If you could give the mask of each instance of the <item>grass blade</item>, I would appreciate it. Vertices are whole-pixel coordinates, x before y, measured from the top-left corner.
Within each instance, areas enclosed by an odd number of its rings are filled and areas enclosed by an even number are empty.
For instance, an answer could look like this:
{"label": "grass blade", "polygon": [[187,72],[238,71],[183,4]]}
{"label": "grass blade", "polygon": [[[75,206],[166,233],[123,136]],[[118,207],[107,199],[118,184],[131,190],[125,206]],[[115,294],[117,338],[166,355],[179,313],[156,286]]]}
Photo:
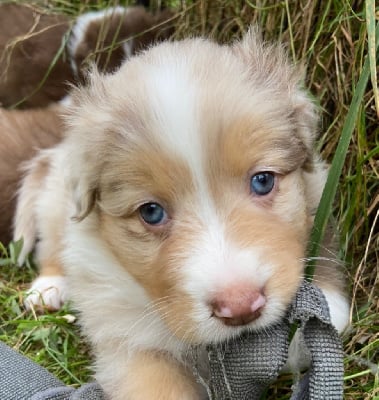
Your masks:
{"label": "grass blade", "polygon": [[[361,105],[370,74],[370,64],[375,63],[375,54],[373,60],[367,55],[361,73],[343,126],[341,136],[332,163],[329,174],[321,199],[315,218],[314,226],[311,234],[309,252],[309,261],[306,268],[305,275],[306,279],[310,281],[312,280],[316,263],[315,258],[319,255],[320,245],[322,239],[330,216],[334,199],[337,191],[339,180],[345,160],[347,152],[356,123],[358,112]],[[374,54],[378,45],[379,37],[379,23],[377,23],[375,35],[376,41],[376,45],[374,49]]]}
{"label": "grass blade", "polygon": [[371,79],[373,90],[375,102],[376,112],[379,119],[379,94],[377,82],[376,67],[376,45],[377,41],[375,37],[375,0],[366,0],[366,17],[367,25],[368,47],[368,55],[370,62],[370,69]]}

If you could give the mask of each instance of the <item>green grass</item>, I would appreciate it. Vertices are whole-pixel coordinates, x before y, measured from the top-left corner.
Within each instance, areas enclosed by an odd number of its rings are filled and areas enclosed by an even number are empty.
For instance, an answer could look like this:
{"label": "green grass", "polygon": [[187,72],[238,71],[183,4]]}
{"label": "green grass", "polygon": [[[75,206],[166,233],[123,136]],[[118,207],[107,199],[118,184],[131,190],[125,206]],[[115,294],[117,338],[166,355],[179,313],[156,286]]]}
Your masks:
{"label": "green grass", "polygon": [[[278,1],[270,0],[251,1],[233,0],[207,1],[203,0],[182,2],[173,0],[166,3],[177,7],[175,38],[197,35],[208,35],[220,42],[229,42],[241,36],[250,23],[257,23],[262,27],[265,38],[284,41],[287,45],[290,58],[304,71],[306,85],[320,105],[322,121],[318,146],[325,158],[335,165],[318,219],[318,232],[322,233],[326,221],[331,211],[340,235],[339,257],[344,265],[351,295],[351,326],[344,336],[345,360],[345,400],[379,399],[379,299],[378,264],[379,242],[378,226],[379,212],[379,104],[376,75],[378,59],[377,47],[379,40],[375,28],[379,18],[379,10],[373,0],[291,0]],[[80,337],[77,325],[68,321],[66,316],[72,314],[69,308],[42,316],[24,312],[22,305],[23,292],[36,274],[34,266],[30,263],[21,268],[14,265],[17,248],[1,249],[0,272],[0,339],[46,367],[66,383],[75,385],[87,381],[90,375],[90,355],[84,339]],[[90,8],[101,8],[115,1],[81,2],[74,0],[50,0],[44,6],[50,10],[75,15]],[[289,399],[288,382],[284,376],[270,393],[271,399]],[[318,242],[320,238],[313,236],[312,242]],[[159,1],[153,1],[153,8],[157,7]]]}
{"label": "green grass", "polygon": [[70,310],[68,304],[58,312],[47,312],[42,315],[26,311],[23,306],[23,298],[28,285],[37,275],[36,269],[28,260],[23,267],[19,267],[15,262],[18,252],[17,246],[12,243],[8,249],[2,247],[2,261],[0,281],[0,340],[26,355],[53,373],[66,384],[79,385],[89,380],[91,374],[90,365],[89,349],[85,341],[80,336],[79,328],[74,322],[76,318]]}

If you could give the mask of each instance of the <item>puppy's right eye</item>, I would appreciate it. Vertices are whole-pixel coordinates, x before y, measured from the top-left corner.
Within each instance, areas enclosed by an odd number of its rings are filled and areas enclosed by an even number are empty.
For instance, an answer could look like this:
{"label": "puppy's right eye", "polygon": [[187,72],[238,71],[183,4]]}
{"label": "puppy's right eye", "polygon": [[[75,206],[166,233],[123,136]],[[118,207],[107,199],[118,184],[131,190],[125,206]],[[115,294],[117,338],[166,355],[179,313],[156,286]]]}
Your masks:
{"label": "puppy's right eye", "polygon": [[157,203],[153,202],[148,202],[150,203],[146,203],[139,207],[139,212],[141,217],[145,223],[155,226],[164,224],[168,220],[168,216],[167,213],[163,207]]}

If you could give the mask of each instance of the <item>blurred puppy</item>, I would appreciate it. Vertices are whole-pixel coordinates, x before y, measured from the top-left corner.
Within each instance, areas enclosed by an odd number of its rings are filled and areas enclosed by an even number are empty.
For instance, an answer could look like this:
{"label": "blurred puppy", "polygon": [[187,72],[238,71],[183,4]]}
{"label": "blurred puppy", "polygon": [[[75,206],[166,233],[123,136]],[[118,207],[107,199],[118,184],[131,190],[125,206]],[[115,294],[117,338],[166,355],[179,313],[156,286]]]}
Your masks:
{"label": "blurred puppy", "polygon": [[33,158],[38,150],[53,146],[61,140],[63,132],[62,121],[59,113],[61,107],[57,105],[46,109],[22,110],[15,110],[11,111],[0,109],[0,188],[0,242],[6,244],[12,239],[12,223],[14,216],[16,201],[16,194],[23,175],[22,167],[23,163]]}
{"label": "blurred puppy", "polygon": [[15,3],[5,3],[0,5],[0,106],[7,107],[15,105],[22,107],[41,107],[65,97],[68,90],[68,82],[82,82],[84,77],[83,71],[87,68],[89,62],[96,62],[101,71],[112,71],[118,68],[125,59],[155,41],[167,38],[173,32],[166,21],[173,15],[167,9],[154,16],[141,7],[115,7],[96,12],[88,12],[78,17],[74,22],[64,15],[48,14],[35,6]]}
{"label": "blurred puppy", "polygon": [[21,107],[42,107],[63,97],[67,90],[67,82],[74,79],[67,56],[67,52],[64,50],[52,66],[53,59],[58,52],[63,38],[69,28],[69,21],[68,16],[44,13],[35,7],[27,4],[3,3],[0,7],[0,106],[9,107],[22,101]]}
{"label": "blurred puppy", "polygon": [[103,72],[114,71],[120,66],[123,61],[138,52],[155,42],[166,39],[174,32],[168,21],[172,16],[171,10],[165,10],[153,16],[140,6],[126,8],[119,6],[96,12],[89,12],[79,16],[73,27],[68,45],[68,51],[72,69],[75,75],[83,81],[89,64],[95,62],[99,70]]}
{"label": "blurred puppy", "polygon": [[[92,342],[96,356],[96,377],[112,400],[128,399],[193,400],[205,397],[191,373],[189,347],[228,339],[248,330],[267,328],[283,316],[302,279],[308,237],[326,177],[326,168],[314,149],[317,121],[314,106],[301,86],[298,75],[288,63],[281,47],[264,44],[255,32],[250,32],[242,41],[230,46],[221,46],[207,40],[195,39],[159,45],[130,60],[115,74],[104,76],[92,73],[90,87],[76,90],[68,121],[68,137],[57,147],[43,152],[31,163],[20,193],[14,237],[25,237],[24,257],[38,237],[37,255],[42,275],[34,282],[28,304],[58,306],[69,295],[79,310],[84,331]],[[348,319],[348,305],[343,293],[340,275],[334,267],[316,269],[315,280],[327,296],[334,325],[341,331]]]}

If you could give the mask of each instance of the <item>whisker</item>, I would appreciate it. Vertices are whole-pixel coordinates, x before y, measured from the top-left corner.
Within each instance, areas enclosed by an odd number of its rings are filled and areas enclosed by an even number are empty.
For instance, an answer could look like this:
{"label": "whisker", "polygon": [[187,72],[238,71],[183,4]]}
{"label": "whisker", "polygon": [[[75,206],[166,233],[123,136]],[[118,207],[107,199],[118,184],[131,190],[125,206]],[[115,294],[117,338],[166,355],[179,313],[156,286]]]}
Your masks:
{"label": "whisker", "polygon": [[331,258],[319,256],[315,257],[308,257],[302,258],[299,260],[304,261],[328,261],[335,264],[343,266],[345,263],[337,258]]}
{"label": "whisker", "polygon": [[[163,307],[167,307],[166,303],[169,296],[166,296],[153,301],[152,301],[145,306],[141,313],[139,318],[134,321],[134,322],[127,330],[124,334],[121,344],[122,346],[129,338],[130,340],[131,333],[137,326],[143,322],[149,317],[154,314],[159,312],[165,308]],[[156,318],[151,320],[150,325],[157,322]],[[143,328],[146,329],[146,327]]]}

